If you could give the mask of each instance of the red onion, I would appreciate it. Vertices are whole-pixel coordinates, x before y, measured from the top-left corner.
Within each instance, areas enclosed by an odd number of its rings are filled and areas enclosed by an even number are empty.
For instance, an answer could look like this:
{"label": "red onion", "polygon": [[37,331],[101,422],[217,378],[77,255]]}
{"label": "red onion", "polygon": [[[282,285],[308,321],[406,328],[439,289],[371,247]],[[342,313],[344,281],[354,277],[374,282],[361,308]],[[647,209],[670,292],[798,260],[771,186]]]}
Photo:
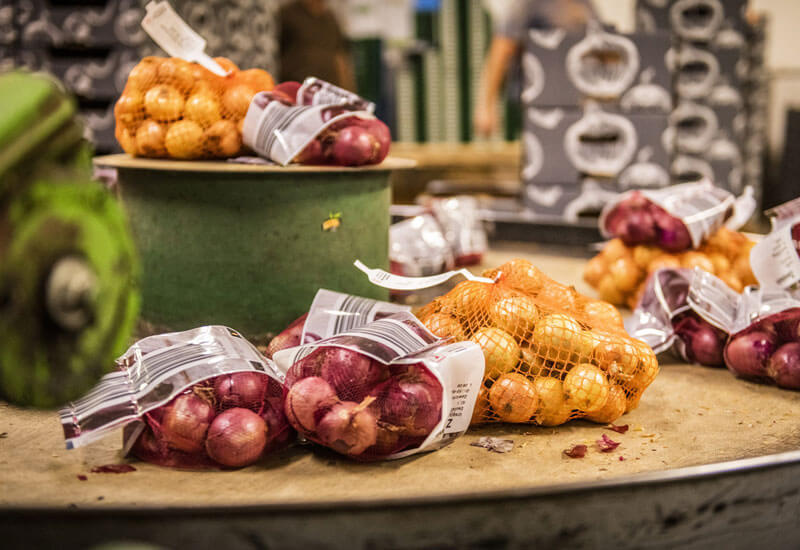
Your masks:
{"label": "red onion", "polygon": [[268,440],[266,450],[270,451],[283,446],[289,442],[292,438],[294,431],[288,422],[280,405],[274,405],[267,401],[264,407],[261,417],[265,421],[267,428]]}
{"label": "red onion", "polygon": [[766,372],[780,387],[791,389],[800,389],[800,343],[796,342],[790,342],[779,347],[772,356],[769,361]]}
{"label": "red onion", "polygon": [[364,405],[349,401],[345,401],[336,404],[321,418],[317,425],[317,432],[320,442],[339,453],[352,456],[357,456],[376,443],[378,429],[376,417]]}
{"label": "red onion", "polygon": [[291,99],[293,103],[297,103],[297,94],[301,85],[299,82],[293,81],[288,81],[277,84],[274,88],[272,92],[280,92],[282,93]]}
{"label": "red onion", "polygon": [[369,454],[378,457],[384,457],[392,454],[398,452],[400,439],[399,430],[393,426],[387,425],[379,422],[378,427],[376,443],[369,448]]}
{"label": "red onion", "polygon": [[296,429],[307,435],[316,431],[317,423],[317,415],[319,411],[324,411],[334,405],[338,400],[332,387],[323,379],[319,377],[308,377],[297,382],[290,388],[285,400],[285,413],[290,424]]}
{"label": "red onion", "polygon": [[692,247],[691,237],[684,223],[656,205],[652,205],[651,208],[652,217],[656,226],[657,238],[657,245],[663,249],[670,252],[678,252],[686,250]]}
{"label": "red onion", "polygon": [[247,409],[241,408],[233,408],[219,414],[214,420],[209,428],[205,445],[207,453],[211,459],[225,466],[234,467],[240,467],[248,465],[256,461],[261,455],[267,443],[267,426],[263,419],[255,413]]}
{"label": "red onion", "polygon": [[638,244],[649,243],[654,241],[656,237],[656,230],[653,218],[647,210],[630,210],[625,220],[620,224],[618,237],[628,246],[633,246]]}
{"label": "red onion", "polygon": [[326,348],[322,347],[314,350],[307,356],[293,364],[287,372],[284,383],[287,387],[291,388],[298,381],[308,377],[314,377],[320,375],[322,363],[326,356]]}
{"label": "red onion", "polygon": [[373,163],[379,163],[383,161],[388,154],[391,143],[391,133],[387,125],[377,118],[364,118],[354,117],[353,121],[353,125],[360,126],[366,130],[376,139],[380,146],[379,152],[372,160]]}
{"label": "red onion", "polygon": [[192,393],[186,393],[176,397],[172,402],[164,407],[163,415],[160,427],[164,439],[170,447],[189,453],[195,453],[202,450],[207,431],[215,415],[214,409],[203,399]]}
{"label": "red onion", "polygon": [[378,399],[381,412],[381,420],[399,427],[403,429],[403,434],[411,436],[427,436],[439,422],[441,418],[442,398],[442,388],[439,382],[425,367],[413,365],[394,376],[388,381],[378,394]]}
{"label": "red onion", "polygon": [[325,353],[320,370],[320,376],[330,383],[336,393],[341,399],[359,402],[364,399],[377,384],[388,377],[388,371],[387,367],[357,352],[348,349],[336,347],[323,348]]}
{"label": "red onion", "polygon": [[740,376],[747,378],[763,378],[766,374],[767,362],[777,346],[775,340],[771,334],[760,331],[754,331],[736,336],[726,346],[724,354],[726,364],[731,371]]}
{"label": "red onion", "polygon": [[775,319],[773,324],[780,340],[790,342],[795,342],[800,341],[800,309],[793,308],[779,313],[773,316]]}
{"label": "red onion", "polygon": [[381,150],[381,145],[378,141],[370,132],[363,128],[358,126],[350,125],[340,130],[330,150],[335,164],[343,166],[358,166],[370,163],[374,163],[380,154]]}
{"label": "red onion", "polygon": [[674,327],[676,334],[686,346],[682,350],[686,360],[708,366],[724,366],[723,353],[726,335],[706,322],[693,316],[687,316],[678,321]]}
{"label": "red onion", "polygon": [[235,407],[241,407],[251,409],[257,412],[261,409],[264,398],[268,380],[266,375],[254,372],[242,372],[216,377],[214,385],[214,391],[219,403],[219,408],[223,409]]}
{"label": "red onion", "polygon": [[623,223],[628,214],[629,210],[624,202],[614,207],[605,218],[605,229],[613,236],[619,235]]}
{"label": "red onion", "polygon": [[266,353],[266,356],[270,358],[278,351],[301,345],[302,333],[308,313],[305,313],[293,322],[269,342]]}

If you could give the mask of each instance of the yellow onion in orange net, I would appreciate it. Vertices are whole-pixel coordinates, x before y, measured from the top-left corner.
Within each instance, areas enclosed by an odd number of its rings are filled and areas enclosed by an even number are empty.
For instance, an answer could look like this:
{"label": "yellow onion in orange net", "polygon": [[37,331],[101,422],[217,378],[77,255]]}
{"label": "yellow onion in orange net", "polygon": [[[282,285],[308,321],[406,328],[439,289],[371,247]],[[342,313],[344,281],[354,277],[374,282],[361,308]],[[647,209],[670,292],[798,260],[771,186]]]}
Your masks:
{"label": "yellow onion in orange net", "polygon": [[241,70],[227,58],[214,58],[229,74],[222,78],[197,64],[176,58],[145,57],[132,69],[122,94],[115,105],[115,135],[123,150],[130,155],[151,158],[170,158],[187,160],[225,158],[236,156],[243,152],[241,130],[242,122],[254,94],[274,89],[274,80],[268,72],[260,69]]}
{"label": "yellow onion in orange net", "polygon": [[[427,327],[441,337],[473,341],[481,347],[485,360],[485,374],[472,419],[473,424],[492,422],[530,423],[545,426],[556,426],[580,417],[600,424],[612,422],[637,406],[642,394],[658,374],[658,364],[654,353],[647,345],[630,337],[624,330],[620,313],[609,303],[583,296],[572,287],[563,285],[549,278],[529,262],[517,258],[483,274],[496,283],[465,281],[419,310],[417,315]],[[627,252],[625,247],[615,250],[619,260]]]}

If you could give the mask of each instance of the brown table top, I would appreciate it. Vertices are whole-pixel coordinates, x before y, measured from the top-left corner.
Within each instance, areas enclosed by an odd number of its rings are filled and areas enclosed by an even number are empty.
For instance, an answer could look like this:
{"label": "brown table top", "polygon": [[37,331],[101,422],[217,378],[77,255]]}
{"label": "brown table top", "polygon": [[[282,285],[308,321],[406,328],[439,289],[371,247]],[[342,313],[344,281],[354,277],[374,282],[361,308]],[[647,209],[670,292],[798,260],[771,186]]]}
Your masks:
{"label": "brown table top", "polygon": [[[0,506],[89,507],[174,507],[303,504],[375,501],[415,498],[429,499],[551,487],[562,484],[622,480],[634,474],[665,473],[680,468],[797,450],[800,446],[796,420],[800,414],[800,393],[736,380],[727,370],[681,365],[667,358],[657,379],[645,392],[639,407],[616,422],[631,427],[627,433],[619,434],[583,420],[555,428],[515,425],[491,425],[475,428],[442,450],[401,460],[369,464],[355,463],[329,452],[297,447],[281,452],[256,465],[237,471],[181,472],[134,461],[136,471],[124,474],[90,474],[92,466],[121,462],[119,433],[82,450],[66,451],[57,415],[53,412],[33,412],[0,405],[0,477]],[[566,256],[529,244],[501,244],[488,254],[485,263],[494,266],[513,256],[527,257],[555,279],[574,284],[583,292],[591,293],[580,278],[584,260],[580,255]],[[514,439],[513,451],[500,455],[469,444],[486,434]],[[622,444],[612,453],[600,453],[593,443],[605,434]],[[589,451],[584,459],[569,459],[561,451],[579,443],[588,444]],[[79,481],[78,474],[87,474],[88,481]]]}

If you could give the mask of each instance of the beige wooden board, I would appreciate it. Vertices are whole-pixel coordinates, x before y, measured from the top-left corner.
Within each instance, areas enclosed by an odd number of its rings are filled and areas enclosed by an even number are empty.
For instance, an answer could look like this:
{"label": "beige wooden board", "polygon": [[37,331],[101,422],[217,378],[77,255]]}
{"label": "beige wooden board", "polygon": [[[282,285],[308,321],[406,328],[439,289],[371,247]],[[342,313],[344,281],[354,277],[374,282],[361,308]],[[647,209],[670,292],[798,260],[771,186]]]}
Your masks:
{"label": "beige wooden board", "polygon": [[[181,472],[134,461],[136,472],[121,474],[90,474],[92,466],[121,462],[119,433],[85,449],[66,452],[57,415],[53,412],[30,412],[0,404],[0,482],[0,506],[132,506],[139,507],[233,505],[376,500],[478,493],[612,479],[643,472],[659,472],[675,468],[771,454],[800,448],[796,419],[800,416],[800,393],[739,381],[725,370],[664,363],[660,374],[644,394],[640,407],[616,422],[631,427],[624,435],[581,420],[554,429],[529,426],[490,425],[476,428],[440,451],[396,461],[368,464],[355,463],[329,452],[300,447],[290,449],[240,471]],[[573,251],[545,249],[531,245],[504,245],[487,254],[487,264],[494,264],[515,256],[526,256],[551,276],[589,292],[579,277],[585,259],[565,256]],[[469,444],[486,435],[508,438],[515,442],[512,452],[500,455]],[[612,453],[601,453],[594,443],[604,433],[622,444]],[[589,450],[584,459],[566,458],[561,451],[575,444],[588,444]],[[88,481],[79,481],[78,474],[88,475]]]}
{"label": "beige wooden board", "polygon": [[216,161],[186,161],[167,159],[160,159],[138,158],[123,153],[114,155],[100,156],[93,159],[95,165],[104,167],[170,171],[207,172],[246,173],[344,173],[356,171],[389,171],[410,169],[416,167],[416,161],[410,159],[394,157],[388,157],[380,164],[357,167],[315,166],[309,166],[293,164],[287,166],[237,163],[222,160]]}

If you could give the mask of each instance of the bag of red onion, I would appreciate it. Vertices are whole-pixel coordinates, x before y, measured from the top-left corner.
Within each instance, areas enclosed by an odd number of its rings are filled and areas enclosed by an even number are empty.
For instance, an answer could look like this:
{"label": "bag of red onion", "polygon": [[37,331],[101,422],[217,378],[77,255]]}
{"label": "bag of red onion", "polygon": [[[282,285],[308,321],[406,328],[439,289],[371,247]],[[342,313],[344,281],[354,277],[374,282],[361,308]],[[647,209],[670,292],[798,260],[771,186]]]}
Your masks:
{"label": "bag of red onion", "polygon": [[413,454],[437,449],[451,442],[468,428],[484,372],[484,358],[479,346],[470,342],[447,344],[432,334],[410,312],[396,314],[341,334],[301,347],[279,351],[274,357],[279,369],[286,373],[285,383],[287,390],[285,410],[288,421],[306,438],[344,455],[363,461],[400,458]]}
{"label": "bag of red onion", "polygon": [[683,268],[661,268],[649,276],[641,301],[626,322],[626,330],[632,337],[646,342],[657,354],[671,350],[687,362],[716,367],[724,366],[723,351],[728,335],[725,331],[705,321],[692,307],[688,300],[690,284],[694,274],[692,270]]}
{"label": "bag of red onion", "polygon": [[410,306],[375,300],[319,288],[308,312],[304,314],[294,321],[270,341],[265,352],[266,356],[270,358],[280,350],[314,342],[369,323],[396,313],[411,310]]}
{"label": "bag of red onion", "polygon": [[604,207],[599,220],[600,232],[607,238],[620,238],[626,246],[652,245],[668,252],[678,252],[697,248],[711,235],[724,224],[729,228],[736,230],[748,220],[754,211],[755,203],[749,187],[738,200],[729,192],[714,186],[708,179],[697,182],[674,185],[663,189],[630,191],[619,196],[617,200],[609,203]]}
{"label": "bag of red onion", "polygon": [[762,287],[773,287],[785,289],[800,300],[800,197],[773,208],[765,212],[772,220],[772,231],[758,242],[751,251],[751,262],[754,275]]}
{"label": "bag of red onion", "polygon": [[720,280],[707,272],[696,269],[690,286],[688,299],[692,306],[706,321],[730,334],[724,350],[724,361],[729,370],[740,377],[756,381],[773,383],[786,389],[800,389],[800,301],[784,289],[767,289],[749,286],[739,296]]}
{"label": "bag of red onion", "polygon": [[67,405],[59,412],[68,450],[84,446],[123,426],[123,452],[152,463],[175,468],[235,468],[247,466],[289,443],[295,435],[283,412],[284,389],[274,363],[266,359],[236,331],[222,326],[207,326],[187,331],[147,337],[132,346],[117,360],[118,370],[107,375],[83,398]]}

